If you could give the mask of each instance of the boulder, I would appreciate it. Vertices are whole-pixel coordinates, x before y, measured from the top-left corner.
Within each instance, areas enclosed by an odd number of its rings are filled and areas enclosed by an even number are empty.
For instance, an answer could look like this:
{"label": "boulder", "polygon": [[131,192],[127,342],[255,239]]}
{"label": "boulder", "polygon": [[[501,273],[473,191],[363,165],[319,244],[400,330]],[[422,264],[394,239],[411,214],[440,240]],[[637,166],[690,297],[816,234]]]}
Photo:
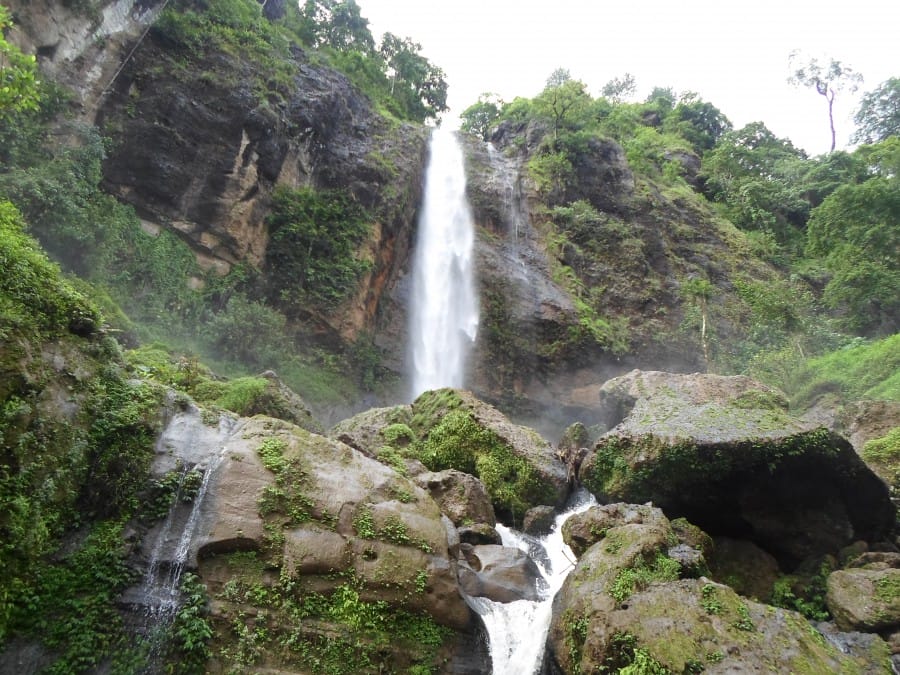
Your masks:
{"label": "boulder", "polygon": [[834,552],[855,540],[879,541],[892,530],[895,511],[884,483],[864,465],[847,441],[824,428],[812,429],[788,413],[781,393],[741,376],[684,375],[636,370],[603,384],[600,399],[606,420],[615,427],[601,437],[580,468],[579,479],[602,500],[651,501],[671,517],[684,516],[707,532],[750,539],[790,566],[808,558]]}
{"label": "boulder", "polygon": [[452,469],[438,472],[429,472],[417,475],[414,480],[416,484],[426,490],[437,503],[443,513],[448,516],[455,525],[462,526],[469,524],[487,524],[492,528],[496,523],[496,519],[490,498],[482,482],[474,476]]}
{"label": "boulder", "polygon": [[750,541],[716,536],[714,552],[709,561],[711,577],[717,581],[728,585],[741,595],[765,602],[770,598],[775,584],[781,574],[778,564],[774,557]]}
{"label": "boulder", "polygon": [[461,548],[467,564],[460,566],[460,585],[467,595],[478,597],[486,597],[497,602],[511,602],[519,600],[540,600],[543,581],[536,563],[524,552],[517,548],[493,545],[464,546]]}
{"label": "boulder", "polygon": [[408,424],[411,416],[411,406],[393,406],[391,407],[373,408],[356,414],[335,424],[326,434],[331,438],[337,440],[357,450],[370,457],[376,457],[380,447],[390,444],[384,433],[387,428],[395,424]]}
{"label": "boulder", "polygon": [[502,538],[495,528],[484,523],[458,527],[458,531],[459,537],[461,542],[470,544],[474,546],[481,544],[494,544],[498,545],[502,544]]}
{"label": "boulder", "polygon": [[[683,580],[685,566],[667,554],[673,548],[690,548],[684,543],[671,546],[676,536],[660,508],[619,504],[591,508],[568,533],[581,532],[597,540],[586,549],[554,600],[547,654],[549,673],[622,672],[631,665],[628,672],[717,673],[770,672],[886,672],[889,649],[876,635],[868,642],[870,647],[848,656],[824,640],[800,614],[760,604],[740,597],[730,588],[704,577]],[[591,532],[590,522],[602,527]]]}
{"label": "boulder", "polygon": [[714,674],[759,672],[782,673],[890,672],[888,646],[877,636],[870,636],[868,649],[850,655],[828,642],[798,613],[742,599],[731,588],[700,578],[650,585],[611,611],[601,611],[590,597],[580,605],[566,606],[565,620],[557,621],[555,612],[551,631],[550,656],[561,672],[620,672],[622,668],[633,665],[644,668],[635,672],[707,673]]}
{"label": "boulder", "polygon": [[647,532],[668,532],[670,527],[668,521],[660,510],[649,505],[639,505],[619,503],[592,507],[569,517],[564,524],[562,531],[565,543],[570,547],[575,555],[580,557],[584,552],[596,543],[606,538],[611,529],[629,525],[638,525],[645,526]]}
{"label": "boulder", "polygon": [[900,555],[893,554],[890,563],[882,561],[865,563],[861,566],[836,571],[828,576],[826,602],[838,627],[846,631],[857,631],[891,633],[900,629]]}
{"label": "boulder", "polygon": [[266,379],[268,383],[266,387],[252,402],[248,408],[243,414],[249,416],[260,414],[278,418],[295,424],[311,432],[319,433],[323,432],[322,426],[314,417],[303,398],[284,383],[274,371],[269,370],[262,373],[260,377]]}
{"label": "boulder", "polygon": [[[384,462],[388,457],[397,458],[405,465],[407,473],[414,474],[413,465],[418,460],[434,473],[451,469],[476,476],[484,486],[496,514],[507,522],[519,521],[526,510],[537,505],[561,506],[568,495],[569,488],[565,467],[555,455],[552,446],[534,430],[513,423],[501,413],[469,392],[447,388],[423,393],[410,405],[366,411],[341,422],[331,429],[328,435]],[[465,489],[469,495],[459,503],[449,507],[462,514],[463,503],[473,499],[471,506],[478,518],[488,518],[484,505],[476,506],[478,489],[475,482]],[[461,481],[457,474],[447,474],[443,479]],[[434,489],[447,495],[447,491],[435,484]]]}
{"label": "boulder", "polygon": [[548,534],[551,530],[554,524],[557,511],[551,506],[542,505],[531,508],[527,511],[523,520],[522,528],[525,533],[535,537],[539,537]]}
{"label": "boulder", "polygon": [[[396,472],[348,446],[275,419],[258,416],[246,421],[238,432],[228,439],[202,508],[198,554],[201,572],[221,567],[221,560],[236,551],[252,550],[269,557],[282,576],[326,594],[341,584],[344,578],[352,577],[361,598],[407,611],[428,613],[438,623],[464,633],[473,629],[473,616],[460,595],[457,578],[455,533],[451,555],[448,528],[437,506],[424,490]],[[289,484],[270,468],[287,461],[292,477]],[[266,444],[279,448],[279,459],[263,459],[260,449]],[[221,590],[213,578],[210,583],[211,596]]]}
{"label": "boulder", "polygon": [[538,505],[561,506],[568,496],[569,488],[565,468],[555,455],[552,445],[531,429],[514,423],[492,406],[478,399],[469,391],[443,389],[423,393],[412,405],[413,416],[423,427],[420,459],[432,469],[455,468],[475,474],[481,479],[491,496],[494,508],[501,520],[512,522],[529,508]]}

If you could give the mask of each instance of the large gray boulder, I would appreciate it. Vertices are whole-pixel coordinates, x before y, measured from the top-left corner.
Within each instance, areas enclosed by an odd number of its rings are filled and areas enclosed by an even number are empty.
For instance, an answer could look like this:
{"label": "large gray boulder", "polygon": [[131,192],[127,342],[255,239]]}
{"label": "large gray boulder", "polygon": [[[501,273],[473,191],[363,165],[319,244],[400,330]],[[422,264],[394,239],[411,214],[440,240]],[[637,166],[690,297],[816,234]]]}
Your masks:
{"label": "large gray boulder", "polygon": [[855,540],[877,541],[885,537],[893,527],[895,509],[891,503],[886,485],[866,467],[846,440],[823,428],[815,429],[788,414],[783,394],[747,378],[634,371],[605,383],[601,390],[601,403],[607,423],[615,426],[600,439],[579,469],[579,479],[601,499],[639,502],[652,501],[671,517],[684,516],[712,534],[738,535],[753,541],[788,564],[837,550]]}
{"label": "large gray boulder", "polygon": [[519,549],[500,545],[487,545],[462,546],[466,564],[460,564],[460,584],[466,594],[475,597],[486,597],[497,602],[511,602],[519,600],[537,601],[541,596],[542,578],[535,562],[524,552]]}

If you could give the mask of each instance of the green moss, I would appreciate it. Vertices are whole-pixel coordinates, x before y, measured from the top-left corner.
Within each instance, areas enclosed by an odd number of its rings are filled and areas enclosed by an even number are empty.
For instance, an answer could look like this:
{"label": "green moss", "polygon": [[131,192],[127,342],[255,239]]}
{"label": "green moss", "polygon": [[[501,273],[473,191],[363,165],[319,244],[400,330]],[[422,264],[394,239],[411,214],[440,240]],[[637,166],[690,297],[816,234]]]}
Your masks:
{"label": "green moss", "polygon": [[[298,671],[346,675],[359,673],[400,672],[434,673],[439,670],[441,651],[455,633],[440,626],[430,617],[379,601],[364,600],[361,584],[353,577],[341,579],[327,592],[309,590],[283,571],[278,579],[266,581],[259,559],[251,559],[249,571],[246,562],[228,556],[229,580],[218,595],[225,619],[215,626],[213,652],[229,672],[245,672],[263,665]],[[427,589],[427,572],[419,570],[412,583],[411,592],[422,593]],[[253,607],[252,615],[245,610]]]}
{"label": "green moss", "polygon": [[496,508],[504,513],[523,514],[529,508],[537,504],[546,504],[555,502],[555,493],[552,487],[543,480],[533,465],[524,458],[515,454],[509,446],[491,430],[480,425],[469,411],[464,409],[450,409],[430,431],[424,441],[418,446],[419,458],[433,472],[452,468],[477,476],[482,480]]}
{"label": "green moss", "polygon": [[648,562],[643,558],[639,558],[633,566],[620,570],[607,590],[610,596],[620,603],[624,601],[634,593],[644,589],[650,584],[657,581],[673,581],[678,579],[680,574],[680,566],[677,561],[671,559],[658,552],[653,560]]}
{"label": "green moss", "polygon": [[884,603],[894,603],[900,596],[900,570],[892,570],[886,570],[885,575],[875,581],[875,597],[880,601]]}
{"label": "green moss", "polygon": [[408,425],[401,423],[395,423],[389,425],[381,430],[381,434],[387,444],[396,447],[404,447],[415,441],[416,437],[412,430]]}
{"label": "green moss", "polygon": [[273,516],[279,516],[283,526],[293,526],[312,519],[315,503],[303,492],[307,482],[307,475],[297,456],[290,457],[285,454],[288,449],[288,444],[283,438],[271,437],[264,440],[257,449],[257,453],[260,457],[264,466],[275,475],[274,485],[269,485],[264,488],[258,502],[259,513],[271,523]]}
{"label": "green moss", "polygon": [[[637,437],[612,436],[599,442],[589,471],[585,472],[583,480],[586,487],[595,494],[637,503],[648,501],[661,492],[678,491],[715,482],[736,472],[761,467],[775,472],[781,462],[787,458],[806,454],[831,459],[839,452],[828,429],[822,428],[777,439],[750,440],[728,443],[699,445],[686,440],[672,443],[665,439],[649,434]],[[631,468],[634,458],[654,457],[654,462],[639,462],[639,468]]]}

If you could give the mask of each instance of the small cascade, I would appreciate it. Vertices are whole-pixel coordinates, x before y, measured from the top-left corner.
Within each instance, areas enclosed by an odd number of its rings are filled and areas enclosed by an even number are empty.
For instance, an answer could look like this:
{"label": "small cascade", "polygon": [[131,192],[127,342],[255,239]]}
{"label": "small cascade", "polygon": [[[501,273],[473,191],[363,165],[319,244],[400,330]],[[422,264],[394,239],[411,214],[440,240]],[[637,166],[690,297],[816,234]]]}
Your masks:
{"label": "small cascade", "polygon": [[537,675],[541,671],[546,641],[552,616],[552,602],[575,563],[575,556],[562,539],[562,525],[571,516],[586,510],[597,501],[587,491],[581,491],[574,496],[566,510],[557,515],[550,533],[540,538],[531,537],[501,525],[496,526],[504,546],[519,548],[530,555],[538,565],[543,578],[540,601],[520,600],[508,603],[500,603],[481,597],[468,597],[467,602],[481,617],[487,630],[493,675]]}
{"label": "small cascade", "polygon": [[147,666],[143,673],[162,673],[160,660],[168,627],[172,624],[181,605],[181,584],[184,571],[192,562],[203,518],[204,505],[218,467],[226,451],[226,442],[236,428],[236,420],[228,415],[220,415],[217,425],[211,426],[204,421],[202,413],[193,405],[172,415],[157,442],[153,473],[158,476],[178,474],[172,493],[172,502],[164,519],[150,530],[143,549],[147,564],[141,583],[127,590],[122,597],[123,606],[130,608],[132,630],[143,640],[147,650]]}
{"label": "small cascade", "polygon": [[468,355],[476,337],[479,319],[477,298],[474,285],[474,223],[466,195],[466,181],[462,149],[452,131],[436,129],[431,136],[430,155],[425,180],[425,194],[420,216],[413,266],[413,285],[410,312],[410,349],[413,399],[424,391],[446,386],[462,388]]}
{"label": "small cascade", "polygon": [[[185,481],[190,472],[185,466],[173,501],[153,548],[141,589],[146,615],[155,628],[161,624],[168,625],[172,620],[180,604],[180,582],[200,517],[200,511],[212,477],[224,453],[224,448],[202,471],[202,481],[191,501],[191,508],[186,520],[180,529],[180,534],[176,530],[176,514],[183,501]],[[192,467],[190,471],[196,471],[198,467]],[[169,545],[175,539],[175,546]]]}

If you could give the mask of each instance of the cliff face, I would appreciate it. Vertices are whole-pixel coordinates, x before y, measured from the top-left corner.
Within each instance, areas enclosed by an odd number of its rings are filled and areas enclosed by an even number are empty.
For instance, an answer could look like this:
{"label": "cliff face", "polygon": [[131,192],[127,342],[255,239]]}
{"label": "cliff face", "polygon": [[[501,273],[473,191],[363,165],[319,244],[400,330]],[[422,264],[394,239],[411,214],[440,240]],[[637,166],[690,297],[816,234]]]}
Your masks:
{"label": "cliff face", "polygon": [[270,237],[265,221],[275,185],[345,190],[373,216],[371,235],[360,254],[373,263],[350,300],[330,316],[320,317],[328,329],[351,341],[361,330],[372,330],[385,287],[396,277],[406,257],[413,216],[420,193],[426,143],[426,131],[411,125],[392,126],[372,110],[366,98],[354,89],[343,75],[327,68],[312,65],[297,47],[288,66],[294,72],[289,84],[276,91],[259,63],[213,50],[190,54],[154,28],[122,70],[110,95],[102,102],[97,121],[116,142],[105,165],[106,187],[133,206],[152,226],[174,228],[190,243],[203,267],[226,274],[234,264],[247,263],[269,276],[280,274],[278,269],[265,269],[265,256]]}
{"label": "cliff face", "polygon": [[736,340],[746,322],[748,310],[731,281],[737,277],[760,281],[776,276],[774,269],[748,256],[744,236],[715,216],[692,192],[665,191],[633,173],[616,141],[593,138],[574,162],[572,178],[553,202],[570,208],[580,200],[596,213],[589,225],[567,227],[558,209],[549,205],[528,173],[528,162],[535,156],[546,131],[533,124],[516,126],[507,123],[496,130],[491,146],[472,139],[467,141],[468,191],[480,232],[478,251],[482,317],[471,387],[481,396],[554,434],[575,418],[592,425],[602,421],[597,413],[599,383],[639,365],[684,372],[706,369],[699,327],[699,306],[684,289],[692,279],[708,279],[712,290],[706,312],[711,330],[725,343]]}
{"label": "cliff face", "polygon": [[105,0],[89,3],[64,3],[57,0],[10,0],[5,3],[12,12],[17,27],[9,38],[24,50],[37,56],[43,71],[71,89],[87,118],[93,115],[96,102],[115,73],[131,46],[157,17],[163,4],[162,0]]}
{"label": "cliff face", "polygon": [[352,342],[364,331],[372,333],[385,314],[380,308],[385,290],[396,280],[406,260],[415,210],[420,197],[427,142],[426,128],[386,121],[343,75],[327,67],[312,64],[298,46],[274,62],[210,45],[201,50],[179,40],[180,34],[150,26],[164,7],[158,2],[120,0],[81,14],[51,0],[32,5],[12,3],[19,25],[18,40],[27,51],[37,54],[43,70],[74,90],[81,115],[112,140],[104,166],[104,186],[119,199],[134,206],[150,235],[169,227],[191,246],[202,268],[224,276],[237,264],[247,264],[269,278],[279,275],[278,269],[265,269],[270,236],[265,220],[270,210],[272,191],[277,185],[345,190],[370,214],[370,235],[357,255],[372,264],[339,308],[312,317],[312,331],[339,341]]}

